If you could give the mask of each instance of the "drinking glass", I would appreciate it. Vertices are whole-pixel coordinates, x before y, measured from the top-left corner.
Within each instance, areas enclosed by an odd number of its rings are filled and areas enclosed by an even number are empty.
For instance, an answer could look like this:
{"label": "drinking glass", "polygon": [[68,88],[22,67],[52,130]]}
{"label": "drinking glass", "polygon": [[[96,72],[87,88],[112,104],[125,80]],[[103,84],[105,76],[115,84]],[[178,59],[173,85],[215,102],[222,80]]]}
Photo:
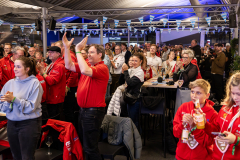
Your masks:
{"label": "drinking glass", "polygon": [[47,136],[45,140],[46,145],[48,146],[48,150],[47,155],[52,155],[52,152],[50,152],[50,147],[53,142],[52,137],[51,136]]}

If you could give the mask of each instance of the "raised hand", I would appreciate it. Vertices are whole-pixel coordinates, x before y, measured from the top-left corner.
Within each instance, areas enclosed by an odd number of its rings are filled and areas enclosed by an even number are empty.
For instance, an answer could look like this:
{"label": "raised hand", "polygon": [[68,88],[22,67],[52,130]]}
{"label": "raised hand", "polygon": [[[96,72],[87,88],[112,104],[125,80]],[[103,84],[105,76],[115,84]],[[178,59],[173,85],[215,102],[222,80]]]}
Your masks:
{"label": "raised hand", "polygon": [[77,44],[75,48],[76,52],[79,52],[85,48],[88,38],[88,36],[86,36],[82,41]]}
{"label": "raised hand", "polygon": [[69,48],[70,48],[71,45],[74,39],[73,37],[69,42],[66,36],[66,32],[65,32],[62,38],[62,40],[64,47]]}
{"label": "raised hand", "polygon": [[0,98],[1,101],[4,102],[2,101],[6,101],[10,103],[12,103],[10,102],[14,99],[13,92],[7,91],[5,95]]}

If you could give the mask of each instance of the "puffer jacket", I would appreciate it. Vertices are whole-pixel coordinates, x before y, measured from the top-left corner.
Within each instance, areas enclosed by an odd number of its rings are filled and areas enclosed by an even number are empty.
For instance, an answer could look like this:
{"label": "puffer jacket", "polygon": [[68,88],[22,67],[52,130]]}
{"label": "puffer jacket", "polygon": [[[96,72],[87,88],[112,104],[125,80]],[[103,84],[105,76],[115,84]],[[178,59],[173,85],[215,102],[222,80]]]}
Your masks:
{"label": "puffer jacket", "polygon": [[121,144],[123,142],[129,151],[130,159],[133,160],[134,158],[136,159],[140,159],[142,148],[142,144],[141,137],[135,125],[130,118],[120,117],[105,115],[101,128],[103,129],[103,132],[108,134],[108,141],[110,144],[117,145]]}
{"label": "puffer jacket", "polygon": [[122,97],[122,91],[124,91],[125,87],[126,86],[122,85],[118,87],[114,93],[109,104],[107,112],[107,115],[112,115],[113,112],[116,116],[120,116],[121,112],[120,98]]}

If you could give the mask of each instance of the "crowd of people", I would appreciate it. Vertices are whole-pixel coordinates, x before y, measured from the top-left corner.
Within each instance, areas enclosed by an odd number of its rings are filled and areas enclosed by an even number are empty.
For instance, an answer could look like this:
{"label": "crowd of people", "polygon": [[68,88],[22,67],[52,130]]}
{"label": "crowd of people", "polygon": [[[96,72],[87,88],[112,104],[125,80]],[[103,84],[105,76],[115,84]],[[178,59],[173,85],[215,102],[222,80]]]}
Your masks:
{"label": "crowd of people", "polygon": [[[0,51],[0,83],[1,95],[0,110],[5,112],[8,120],[8,134],[10,146],[14,159],[34,159],[34,151],[41,133],[41,126],[46,123],[48,119],[55,119],[74,123],[74,112],[79,110],[78,123],[78,134],[87,159],[97,160],[102,158],[97,148],[101,124],[105,114],[126,117],[130,117],[140,132],[141,130],[139,122],[141,88],[144,82],[165,72],[174,82],[179,81],[184,82],[178,87],[190,89],[192,102],[185,103],[178,109],[173,122],[174,127],[173,134],[181,140],[183,127],[182,122],[186,123],[187,127],[191,132],[192,139],[197,141],[196,146],[188,148],[186,143],[179,141],[176,153],[176,159],[206,159],[212,155],[211,144],[215,146],[213,157],[219,159],[224,156],[234,159],[238,155],[240,134],[235,134],[239,115],[238,97],[240,93],[239,86],[239,74],[234,74],[228,81],[225,101],[227,105],[218,113],[212,108],[213,102],[207,99],[212,92],[217,102],[221,102],[225,96],[224,91],[224,79],[230,78],[230,66],[233,61],[230,44],[225,44],[226,48],[221,44],[214,44],[214,49],[208,44],[201,49],[196,39],[192,40],[189,47],[180,44],[173,46],[163,46],[147,43],[140,46],[136,45],[127,47],[125,43],[118,45],[114,42],[103,45],[91,44],[87,45],[88,36],[76,45],[72,44],[74,39],[68,40],[65,33],[62,40],[52,43],[44,57],[42,53],[42,47],[35,43],[33,47],[19,46],[12,47],[9,42],[2,45]],[[202,109],[200,114],[204,114],[206,118],[205,130],[196,129],[193,115],[194,103],[198,98]],[[221,141],[229,144],[230,149],[224,152],[217,148]],[[214,144],[211,132],[224,132],[226,137],[219,136]],[[233,145],[235,150],[235,156],[231,154]],[[106,99],[110,101],[106,110]],[[28,146],[22,144],[28,140]]]}

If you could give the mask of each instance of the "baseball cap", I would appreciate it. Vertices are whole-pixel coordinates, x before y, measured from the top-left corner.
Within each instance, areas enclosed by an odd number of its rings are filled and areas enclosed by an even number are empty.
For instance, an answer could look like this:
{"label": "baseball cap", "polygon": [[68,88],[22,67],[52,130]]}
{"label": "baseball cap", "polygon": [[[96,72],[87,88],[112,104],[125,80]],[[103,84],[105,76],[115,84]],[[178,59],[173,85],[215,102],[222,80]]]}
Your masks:
{"label": "baseball cap", "polygon": [[226,46],[230,46],[230,43],[226,43]]}
{"label": "baseball cap", "polygon": [[55,51],[59,53],[61,53],[61,49],[60,48],[56,46],[53,46],[49,48],[48,51]]}

